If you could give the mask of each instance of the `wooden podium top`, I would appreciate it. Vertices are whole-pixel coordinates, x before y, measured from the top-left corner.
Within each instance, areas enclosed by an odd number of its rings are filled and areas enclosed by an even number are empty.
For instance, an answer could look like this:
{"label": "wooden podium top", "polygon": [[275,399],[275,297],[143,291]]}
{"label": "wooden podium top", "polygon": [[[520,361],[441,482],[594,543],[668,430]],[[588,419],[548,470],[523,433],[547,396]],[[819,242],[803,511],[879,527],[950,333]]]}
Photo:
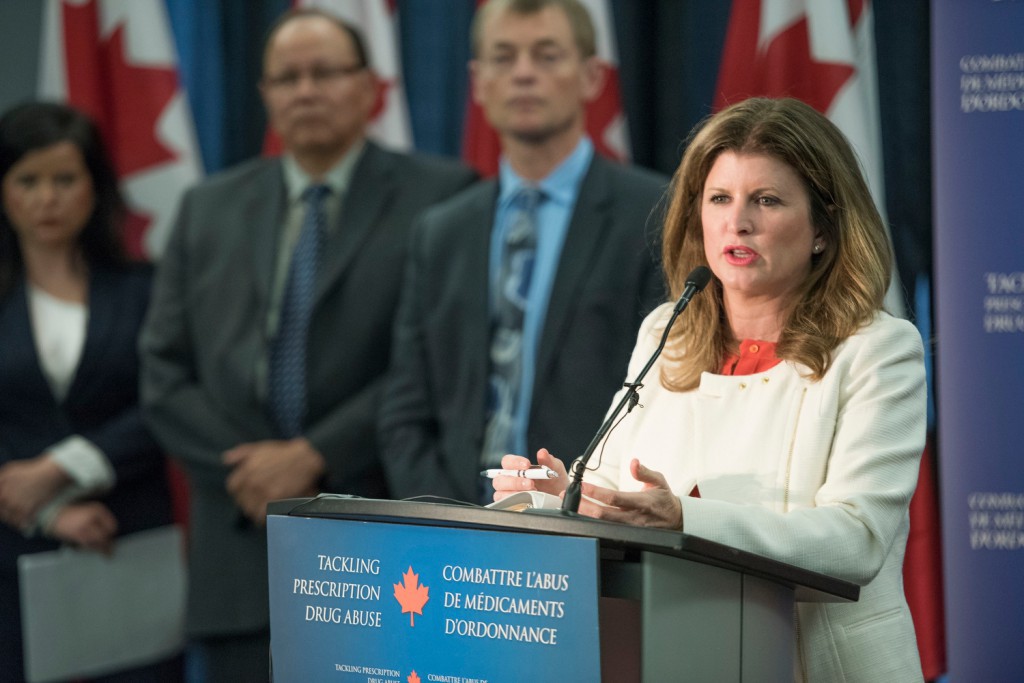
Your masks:
{"label": "wooden podium top", "polygon": [[854,584],[685,533],[631,526],[553,511],[512,512],[495,510],[469,504],[456,504],[449,501],[435,502],[428,498],[403,501],[369,499],[333,494],[323,494],[314,498],[291,499],[272,502],[267,509],[269,514],[368,521],[388,523],[455,527],[509,532],[575,536],[599,539],[603,556],[625,558],[640,551],[655,552],[728,569],[766,579],[793,588],[796,600],[804,602],[850,602],[858,600],[860,588]]}

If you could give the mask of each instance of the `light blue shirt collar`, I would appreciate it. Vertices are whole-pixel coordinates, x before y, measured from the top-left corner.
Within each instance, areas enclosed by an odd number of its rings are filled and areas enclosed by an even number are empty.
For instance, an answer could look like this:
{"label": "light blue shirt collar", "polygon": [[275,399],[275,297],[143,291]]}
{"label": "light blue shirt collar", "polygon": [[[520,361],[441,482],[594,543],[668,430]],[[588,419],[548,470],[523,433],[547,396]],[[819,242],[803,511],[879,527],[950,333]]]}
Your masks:
{"label": "light blue shirt collar", "polygon": [[[594,151],[593,144],[589,138],[584,136],[570,155],[563,161],[547,176],[535,185],[544,193],[546,201],[552,201],[563,206],[571,206],[575,201],[579,186],[590,164]],[[515,173],[507,159],[503,155],[499,163],[499,188],[498,207],[499,211],[507,208],[512,199],[522,187],[530,184]]]}

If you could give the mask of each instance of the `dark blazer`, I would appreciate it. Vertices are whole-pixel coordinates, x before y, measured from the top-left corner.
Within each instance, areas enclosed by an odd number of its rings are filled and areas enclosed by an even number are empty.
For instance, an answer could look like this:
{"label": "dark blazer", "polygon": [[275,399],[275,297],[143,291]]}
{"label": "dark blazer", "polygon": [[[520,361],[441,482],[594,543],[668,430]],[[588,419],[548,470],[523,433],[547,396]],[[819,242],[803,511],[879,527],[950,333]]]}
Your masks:
{"label": "dark blazer", "polygon": [[[485,427],[485,395],[489,370],[489,248],[498,187],[494,180],[479,184],[426,213],[416,229],[396,325],[392,368],[378,426],[389,480],[394,496],[434,495],[469,501],[478,500],[479,462]],[[639,326],[646,313],[666,298],[658,256],[661,217],[660,200],[666,185],[665,178],[595,157],[581,186],[565,242],[539,344],[527,442],[530,457],[542,446],[567,462],[581,455],[600,422],[615,391],[620,388]]]}
{"label": "dark blazer", "polygon": [[[256,378],[258,359],[267,353],[266,315],[287,197],[280,160],[261,158],[214,177],[185,194],[168,248],[160,265],[152,305],[142,336],[144,408],[151,427],[170,454],[182,460],[191,485],[190,588],[187,630],[198,637],[256,631],[268,624],[265,530],[244,524],[224,485],[229,470],[221,464],[221,453],[241,443],[276,438]],[[368,143],[355,169],[337,224],[326,244],[309,333],[307,396],[308,414],[303,433],[328,461],[325,490],[377,497],[388,495],[375,440],[375,416],[390,350],[391,327],[399,292],[409,228],[420,211],[471,183],[474,174],[454,162],[390,152]]]}
{"label": "dark blazer", "polygon": [[[149,297],[151,277],[149,267],[140,266],[124,271],[93,270],[89,285],[89,312],[85,342],[75,377],[63,402],[57,401],[44,377],[36,351],[30,319],[26,287],[23,280],[0,301],[0,463],[35,457],[66,437],[76,434],[83,436],[99,447],[110,461],[116,474],[116,487],[100,499],[117,518],[119,535],[170,523],[171,513],[162,454],[143,423],[138,403],[138,361],[136,345]],[[20,531],[0,525],[0,680],[20,679],[21,642],[16,561],[19,555],[56,549],[57,543],[45,538],[26,538]]]}

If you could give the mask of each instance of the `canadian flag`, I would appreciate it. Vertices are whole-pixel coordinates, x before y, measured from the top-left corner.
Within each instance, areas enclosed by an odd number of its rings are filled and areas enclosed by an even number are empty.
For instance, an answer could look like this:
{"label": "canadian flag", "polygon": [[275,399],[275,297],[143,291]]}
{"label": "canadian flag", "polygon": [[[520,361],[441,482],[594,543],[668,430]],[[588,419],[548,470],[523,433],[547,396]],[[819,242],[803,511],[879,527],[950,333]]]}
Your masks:
{"label": "canadian flag", "polygon": [[188,98],[179,84],[176,53],[163,0],[47,0],[42,31],[39,92],[42,98],[65,101],[89,114],[97,121],[120,178],[130,212],[127,227],[127,247],[132,255],[158,258],[166,242],[181,193],[203,175]]}
{"label": "canadian flag", "polygon": [[[367,134],[392,149],[409,150],[413,145],[407,102],[402,77],[401,56],[397,38],[398,30],[398,14],[395,0],[293,0],[293,7],[315,7],[331,12],[360,30],[363,35],[368,58],[377,77],[377,99]],[[264,146],[264,154],[276,154],[281,152],[280,140],[269,130]]]}
{"label": "canadian flag", "polygon": [[[884,218],[884,183],[872,7],[869,0],[733,0],[715,100],[715,110],[751,96],[792,97],[805,101],[833,121],[845,134],[858,154],[875,202]],[[937,504],[929,448],[923,456],[918,488],[911,505],[911,533],[904,566],[904,580],[915,625],[925,678],[935,678],[946,670]],[[895,276],[886,298],[886,310],[905,317],[905,308]]]}
{"label": "canadian flag", "polygon": [[[628,161],[631,155],[628,139],[628,128],[621,102],[617,47],[611,11],[608,0],[580,0],[588,10],[595,29],[597,41],[597,56],[604,71],[604,86],[597,98],[588,105],[586,110],[587,130],[598,152],[610,158],[621,161]],[[485,177],[497,174],[498,162],[501,150],[497,133],[487,122],[481,107],[470,96],[467,106],[466,121],[463,138],[463,159]]]}

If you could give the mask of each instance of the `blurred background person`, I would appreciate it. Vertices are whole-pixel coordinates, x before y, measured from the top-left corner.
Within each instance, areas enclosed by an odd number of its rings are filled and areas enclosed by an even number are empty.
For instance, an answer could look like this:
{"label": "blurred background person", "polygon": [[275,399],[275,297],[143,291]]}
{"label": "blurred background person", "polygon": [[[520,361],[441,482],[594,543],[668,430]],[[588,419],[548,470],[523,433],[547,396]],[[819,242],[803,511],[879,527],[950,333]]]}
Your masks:
{"label": "blurred background person", "polygon": [[[60,104],[30,103],[12,108],[0,120],[0,177],[2,181],[2,213],[0,217],[0,415],[0,615],[0,681],[19,681],[24,678],[17,559],[20,555],[51,550],[63,543],[102,552],[111,550],[117,536],[171,523],[171,509],[162,453],[142,422],[138,400],[137,336],[148,304],[151,274],[147,266],[128,262],[120,238],[124,209],[115,174],[93,123],[85,115]],[[180,665],[174,660],[123,674],[125,681],[174,681]]]}
{"label": "blurred background person", "polygon": [[365,138],[377,96],[377,84],[361,33],[326,11],[301,7],[282,14],[267,36],[260,89],[271,125],[285,149],[281,158],[255,158],[211,178],[186,193],[155,283],[153,303],[142,334],[143,402],[149,423],[172,457],[181,460],[190,485],[190,578],[186,629],[190,639],[188,675],[209,681],[268,680],[269,616],[265,519],[268,501],[328,491],[380,498],[389,496],[375,438],[375,418],[390,350],[391,329],[411,225],[421,210],[467,186],[476,175],[456,161],[390,151]]}
{"label": "blurred background person", "polygon": [[[708,265],[715,277],[670,331],[665,352],[655,364],[637,408],[610,435],[586,476],[580,513],[611,521],[675,529],[861,585],[860,600],[849,604],[801,603],[796,607],[797,681],[919,681],[922,677],[913,624],[904,596],[901,571],[909,526],[908,506],[916,484],[925,435],[925,377],[921,337],[913,325],[881,310],[890,277],[891,247],[850,145],[834,125],[807,105],[795,100],[750,99],[712,116],[692,139],[674,179],[664,234],[663,260],[673,296],[681,295],[688,273],[697,265]],[[642,326],[627,376],[631,381],[655,351],[675,304],[667,303],[653,311]],[[528,487],[559,494],[568,484],[562,462],[542,448],[536,460],[557,470],[561,478],[549,483],[515,477],[494,479],[495,499]],[[530,463],[525,457],[509,455],[502,467],[523,468]]]}
{"label": "blurred background person", "polygon": [[475,502],[490,497],[490,487],[475,474],[482,467],[496,467],[504,454],[549,445],[567,462],[584,450],[605,409],[605,400],[618,386],[641,320],[664,296],[664,281],[656,258],[658,205],[668,178],[600,157],[585,131],[586,105],[600,93],[603,73],[595,53],[596,31],[586,8],[576,0],[491,0],[479,9],[472,28],[473,59],[470,64],[473,96],[500,137],[502,154],[498,178],[480,183],[427,212],[417,226],[395,329],[396,339],[388,385],[381,407],[379,432],[391,490],[396,497],[430,495]]}

